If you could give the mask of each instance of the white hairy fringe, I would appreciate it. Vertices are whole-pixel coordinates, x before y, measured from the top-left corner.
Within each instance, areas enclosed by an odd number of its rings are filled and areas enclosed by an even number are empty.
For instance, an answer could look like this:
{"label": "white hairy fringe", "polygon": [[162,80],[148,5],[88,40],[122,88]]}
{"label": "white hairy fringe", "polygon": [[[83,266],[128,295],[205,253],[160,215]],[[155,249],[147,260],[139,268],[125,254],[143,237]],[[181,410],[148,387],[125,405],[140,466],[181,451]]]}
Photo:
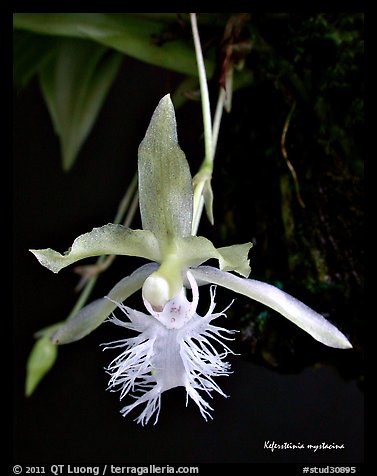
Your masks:
{"label": "white hairy fringe", "polygon": [[[136,400],[132,403],[126,406],[120,411],[124,417],[136,407],[145,403],[145,408],[135,420],[145,426],[155,414],[155,425],[160,414],[161,393],[177,386],[185,386],[187,394],[186,407],[189,395],[198,406],[204,419],[212,418],[210,412],[212,408],[199,392],[203,391],[211,397],[211,392],[215,391],[225,397],[226,396],[212,377],[227,376],[230,372],[230,365],[224,361],[227,355],[234,353],[221,341],[233,339],[224,335],[236,332],[215,326],[210,322],[225,314],[226,309],[219,313],[212,314],[215,307],[215,286],[211,286],[211,307],[203,318],[199,315],[183,294],[179,298],[180,313],[185,313],[185,324],[179,328],[167,328],[161,320],[173,315],[147,315],[118,303],[118,306],[125,314],[131,322],[123,322],[113,315],[109,320],[118,325],[139,333],[136,337],[128,338],[107,344],[107,348],[124,348],[123,352],[111,362],[106,370],[110,376],[108,387],[109,391],[120,391],[120,400],[129,394]],[[178,321],[176,306],[173,314]],[[216,347],[221,348],[220,353]]]}

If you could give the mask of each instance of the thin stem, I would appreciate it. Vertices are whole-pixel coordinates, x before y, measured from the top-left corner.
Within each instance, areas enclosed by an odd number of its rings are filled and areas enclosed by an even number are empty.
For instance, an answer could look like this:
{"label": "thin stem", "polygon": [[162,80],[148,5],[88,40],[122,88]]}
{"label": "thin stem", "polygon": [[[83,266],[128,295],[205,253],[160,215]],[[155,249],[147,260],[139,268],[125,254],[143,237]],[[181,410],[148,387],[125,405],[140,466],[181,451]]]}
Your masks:
{"label": "thin stem", "polygon": [[286,119],[283,129],[281,137],[281,151],[293,179],[296,193],[297,200],[302,208],[305,208],[305,204],[301,196],[300,192],[300,188],[298,178],[295,169],[293,165],[289,159],[286,147],[286,137],[290,123],[296,104],[296,102],[293,102],[292,106]]}
{"label": "thin stem", "polygon": [[[67,321],[73,318],[85,304],[87,301],[92,291],[97,280],[99,275],[95,275],[88,280],[87,281],[84,287],[81,292],[79,297],[70,313],[67,318]],[[96,264],[101,264],[102,262],[105,258],[105,256],[101,256],[97,261]],[[103,258],[103,260],[100,259]]]}
{"label": "thin stem", "polygon": [[[190,18],[192,27],[192,31],[195,49],[198,69],[202,108],[204,133],[205,151],[205,156],[203,164],[212,164],[214,155],[212,140],[212,125],[209,95],[206,73],[200,39],[197,23],[196,14],[194,13],[190,13]],[[192,234],[197,235],[198,228],[202,213],[204,204],[203,194],[204,182],[201,182],[195,187],[194,194]]]}
{"label": "thin stem", "polygon": [[191,23],[197,63],[198,69],[202,108],[204,130],[205,152],[205,161],[213,161],[212,131],[212,126],[210,106],[208,87],[205,68],[199,34],[195,12],[190,14]]}
{"label": "thin stem", "polygon": [[213,150],[213,154],[215,155],[217,144],[219,131],[223,112],[227,94],[225,90],[221,87],[219,91],[219,93],[215,114],[213,124],[213,131],[212,138]]}
{"label": "thin stem", "polygon": [[[118,209],[116,215],[114,219],[114,223],[120,223],[123,219],[124,216],[126,212],[132,197],[135,197],[135,190],[136,192],[136,197],[137,195],[137,188],[138,176],[136,172],[123,198],[118,207]],[[130,226],[128,225],[124,224],[126,225],[124,226]]]}
{"label": "thin stem", "polygon": [[[198,173],[206,171],[208,175],[207,181],[208,179],[209,181],[213,170],[213,161],[216,150],[220,126],[226,98],[226,93],[224,89],[220,88],[213,124],[212,140],[213,150],[213,157],[210,164],[205,158]],[[192,229],[192,235],[196,235],[197,233],[204,206],[203,190],[206,182],[202,179],[194,188],[194,209]]]}
{"label": "thin stem", "polygon": [[134,196],[127,214],[123,224],[126,228],[130,226],[138,208],[139,200],[139,195],[138,190],[136,190]]}

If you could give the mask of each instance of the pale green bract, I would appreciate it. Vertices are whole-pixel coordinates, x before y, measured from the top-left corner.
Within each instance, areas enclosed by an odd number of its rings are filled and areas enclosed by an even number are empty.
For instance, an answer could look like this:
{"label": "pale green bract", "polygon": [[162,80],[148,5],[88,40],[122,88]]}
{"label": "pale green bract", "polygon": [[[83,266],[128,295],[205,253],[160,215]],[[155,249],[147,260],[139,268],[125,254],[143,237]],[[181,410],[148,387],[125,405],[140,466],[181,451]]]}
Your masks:
{"label": "pale green bract", "polygon": [[45,336],[38,339],[35,343],[28,360],[27,369],[27,374],[25,390],[25,395],[30,396],[41,380],[54,364],[57,356],[57,346],[46,336]]}
{"label": "pale green bract", "polygon": [[[65,267],[84,258],[103,255],[121,255],[142,257],[150,262],[116,284],[106,298],[99,299],[87,305],[50,335],[53,344],[64,344],[81,339],[97,327],[120,305],[133,324],[118,324],[142,333],[148,329],[160,337],[160,349],[171,339],[169,331],[176,333],[175,346],[181,338],[181,346],[159,356],[154,354],[153,339],[148,343],[149,352],[155,355],[155,365],[169,365],[170,358],[176,366],[174,376],[164,375],[148,398],[143,396],[137,404],[126,407],[125,414],[136,405],[148,400],[147,407],[140,418],[141,423],[146,423],[152,415],[159,411],[160,392],[191,380],[193,387],[186,386],[186,390],[195,401],[206,419],[210,407],[192,388],[220,391],[211,376],[227,374],[228,365],[222,361],[226,354],[212,354],[209,347],[191,349],[190,328],[199,341],[209,335],[199,320],[205,319],[208,332],[217,338],[221,329],[209,323],[223,313],[214,314],[214,292],[211,287],[211,308],[202,319],[196,312],[199,296],[198,286],[213,284],[224,287],[267,305],[307,332],[315,339],[327,346],[344,349],[353,347],[348,339],[333,325],[322,316],[290,295],[269,284],[249,279],[250,269],[248,255],[252,243],[217,248],[205,237],[191,235],[193,215],[193,191],[190,170],[184,154],[178,144],[175,114],[170,95],[165,95],[158,104],[139,150],[139,198],[143,230],[132,230],[120,225],[108,224],[79,236],[64,255],[51,249],[31,250],[41,264],[56,273]],[[123,341],[129,350],[123,353],[124,363],[117,359],[110,368],[113,372],[110,387],[123,381],[119,372],[124,372],[127,388],[120,385],[123,395],[127,394],[135,377],[128,367],[132,350],[139,353],[140,364],[146,360],[142,334],[139,340]],[[156,322],[148,324],[148,316],[119,304],[141,288],[145,307]],[[143,367],[142,378],[150,385],[154,380],[153,367]],[[210,259],[218,260],[219,268],[201,265]],[[193,299],[191,303],[185,298],[185,288],[192,288]],[[201,372],[208,374],[206,382],[199,377]],[[182,374],[190,369],[188,378]]]}

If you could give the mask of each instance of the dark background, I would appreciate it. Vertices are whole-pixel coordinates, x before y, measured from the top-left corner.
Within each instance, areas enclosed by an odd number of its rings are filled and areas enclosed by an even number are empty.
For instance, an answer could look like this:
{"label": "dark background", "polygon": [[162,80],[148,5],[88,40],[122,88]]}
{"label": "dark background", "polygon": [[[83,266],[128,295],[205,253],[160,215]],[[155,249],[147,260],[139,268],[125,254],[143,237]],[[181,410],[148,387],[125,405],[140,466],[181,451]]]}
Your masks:
{"label": "dark background", "polygon": [[[287,171],[277,153],[284,116],[276,120],[274,92],[265,83],[258,89],[248,88],[235,94],[232,113],[224,118],[213,182],[215,197],[215,227],[211,227],[203,216],[200,233],[212,239],[217,247],[253,240],[255,245],[251,252],[252,277],[282,285],[284,289],[331,318],[351,340],[355,350],[345,351],[325,348],[281,317],[239,296],[223,325],[240,330],[233,347],[240,355],[230,358],[234,373],[219,382],[229,399],[213,396],[214,420],[206,423],[193,403],[185,407],[185,392],[181,387],[163,394],[161,414],[157,425],[139,426],[130,417],[122,418],[117,394],[106,392],[107,377],[103,369],[114,356],[111,351],[103,352],[99,345],[120,337],[117,329],[106,323],[80,342],[60,347],[57,363],[30,398],[24,398],[25,365],[33,343],[33,332],[65,318],[75,303],[74,287],[79,279],[69,268],[56,275],[39,265],[28,249],[51,247],[62,252],[69,248],[75,236],[112,221],[119,202],[136,168],[137,148],[143,137],[153,111],[162,95],[172,91],[181,77],[134,60],[126,58],[92,133],[72,170],[65,174],[60,167],[59,145],[36,81],[14,94],[14,328],[13,336],[14,406],[14,462],[20,464],[128,464],[263,463],[290,462],[347,465],[363,462],[363,403],[362,284],[349,278],[346,290],[316,284],[315,272],[306,270],[310,287],[303,282],[303,267],[289,268],[289,251],[281,218],[279,177]],[[177,111],[178,138],[194,173],[203,156],[201,105],[192,101]],[[342,166],[338,163],[339,189],[324,186],[321,191],[331,217],[346,216],[350,227],[359,223],[361,184],[354,184],[354,196],[349,197],[348,175],[342,180]],[[319,203],[311,193],[326,174],[314,166],[309,175],[302,167],[301,180],[307,207],[303,212],[296,204],[292,205],[300,221],[316,223]],[[105,295],[112,286],[143,262],[133,258],[118,258],[110,270],[100,278],[92,298]],[[336,238],[340,249],[357,249],[351,259],[360,279],[362,238],[358,228],[349,236],[340,229]],[[344,450],[264,450],[264,441],[316,444],[344,444]],[[292,142],[298,157],[306,139],[292,127]],[[219,289],[217,302],[224,307],[235,296]],[[138,298],[132,298],[127,304],[141,307]],[[330,176],[335,169],[331,160],[327,165]],[[310,235],[306,247],[300,250],[305,254],[310,248]],[[132,228],[141,227],[138,215]],[[330,220],[334,230],[342,226]],[[350,213],[350,202],[357,211]],[[265,150],[271,143],[273,151]]]}

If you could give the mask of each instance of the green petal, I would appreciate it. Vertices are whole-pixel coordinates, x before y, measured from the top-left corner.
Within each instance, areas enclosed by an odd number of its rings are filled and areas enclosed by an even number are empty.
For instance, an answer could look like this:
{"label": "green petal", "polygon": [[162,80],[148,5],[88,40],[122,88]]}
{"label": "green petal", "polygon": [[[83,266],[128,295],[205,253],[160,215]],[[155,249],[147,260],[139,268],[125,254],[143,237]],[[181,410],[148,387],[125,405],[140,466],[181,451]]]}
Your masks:
{"label": "green petal", "polygon": [[214,267],[204,266],[191,271],[192,273],[199,282],[205,282],[219,285],[251,298],[268,306],[278,312],[308,333],[315,339],[324,344],[331,347],[345,349],[353,348],[348,339],[333,325],[321,315],[307,306],[303,303],[285,292],[269,284],[254,280],[240,278],[229,273],[220,271]]}
{"label": "green petal", "polygon": [[66,322],[52,337],[54,344],[67,344],[78,340],[86,336],[99,326],[114,310],[117,306],[111,300],[118,302],[122,302],[142,287],[145,280],[151,273],[157,269],[158,265],[154,263],[149,263],[139,268],[129,276],[123,279],[113,287],[107,297],[110,299],[102,298],[97,300],[84,307],[71,319]]}
{"label": "green petal", "polygon": [[26,396],[30,396],[43,378],[53,366],[57,357],[57,347],[51,341],[49,337],[42,337],[36,341],[29,356],[27,363],[26,383],[25,390]]}
{"label": "green petal", "polygon": [[169,95],[165,95],[160,101],[154,112],[145,136],[139,147],[138,159],[139,181],[139,198],[143,229],[152,231],[158,239],[165,243],[175,236],[187,236],[191,234],[193,207],[193,201],[192,180],[188,164],[185,155],[178,145],[176,122],[174,108]]}
{"label": "green petal", "polygon": [[196,267],[208,260],[212,258],[219,260],[220,270],[234,271],[244,276],[248,276],[250,272],[248,253],[253,243],[248,243],[226,247],[216,249],[211,241],[204,237],[190,236],[183,238],[176,238],[177,248],[176,252],[183,264],[192,267]]}
{"label": "green petal", "polygon": [[220,269],[224,271],[234,271],[243,276],[248,277],[251,271],[249,263],[248,254],[250,250],[253,245],[250,242],[248,243],[219,248],[217,250],[221,256],[220,260]]}
{"label": "green petal", "polygon": [[121,225],[108,224],[81,235],[75,239],[70,249],[63,255],[55,251],[50,248],[38,250],[34,249],[30,250],[37,258],[40,263],[56,274],[63,268],[82,259],[95,256],[106,255],[122,255],[142,257],[152,261],[160,261],[160,253],[158,243],[155,236],[150,231],[142,230],[133,230]]}
{"label": "green petal", "polygon": [[[157,307],[162,307],[180,291],[183,285],[185,269],[199,266],[202,263],[210,259],[217,259],[221,269],[231,270],[243,275],[248,275],[250,271],[248,255],[252,243],[248,243],[241,245],[236,245],[224,248],[216,249],[210,240],[200,236],[178,237],[170,243],[161,265],[151,278],[147,280],[143,289],[143,296],[150,302],[154,300],[153,305]],[[154,296],[158,296],[159,302]]]}

